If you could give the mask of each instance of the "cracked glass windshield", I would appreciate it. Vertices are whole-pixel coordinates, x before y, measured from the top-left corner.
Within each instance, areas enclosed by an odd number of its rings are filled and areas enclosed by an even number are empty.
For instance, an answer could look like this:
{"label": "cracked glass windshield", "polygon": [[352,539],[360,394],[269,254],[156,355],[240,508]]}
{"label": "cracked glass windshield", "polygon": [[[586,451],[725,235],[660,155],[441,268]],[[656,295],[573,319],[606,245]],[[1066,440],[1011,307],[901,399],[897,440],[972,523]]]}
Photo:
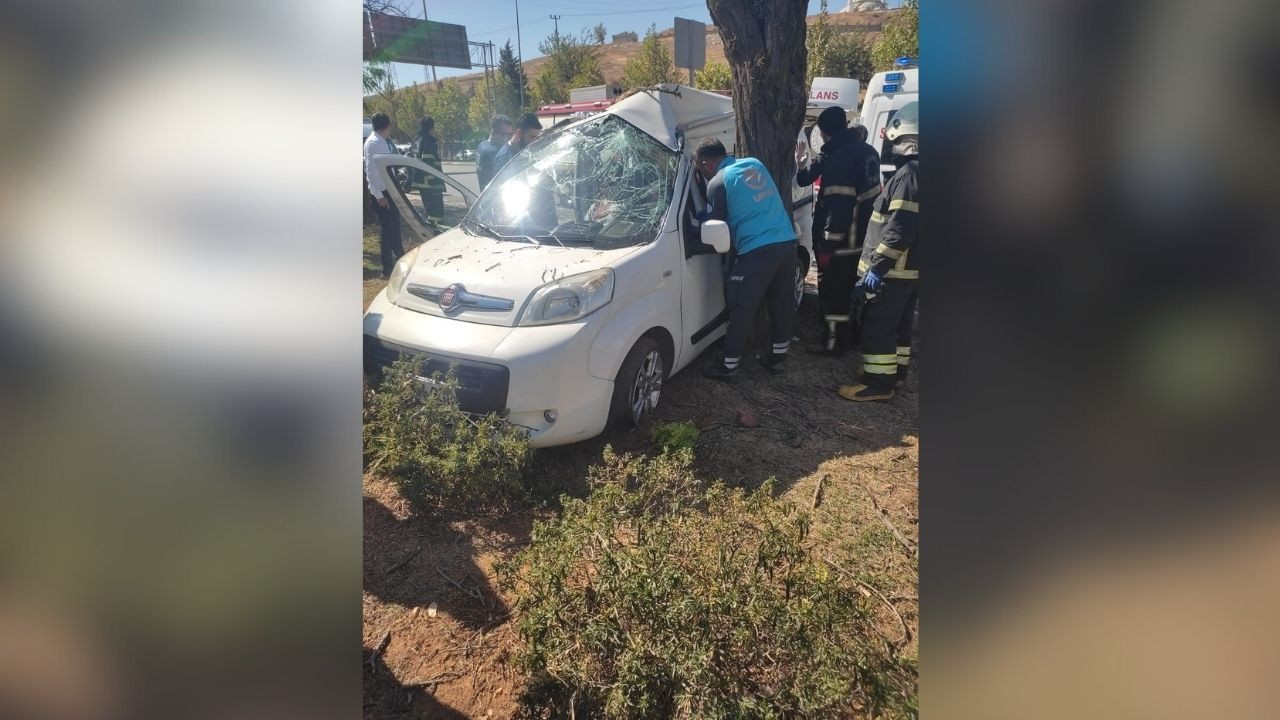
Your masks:
{"label": "cracked glass windshield", "polygon": [[532,144],[506,165],[469,213],[465,225],[469,231],[515,241],[614,248],[648,242],[656,237],[673,193],[678,154],[615,115],[605,114],[575,127],[561,130]]}

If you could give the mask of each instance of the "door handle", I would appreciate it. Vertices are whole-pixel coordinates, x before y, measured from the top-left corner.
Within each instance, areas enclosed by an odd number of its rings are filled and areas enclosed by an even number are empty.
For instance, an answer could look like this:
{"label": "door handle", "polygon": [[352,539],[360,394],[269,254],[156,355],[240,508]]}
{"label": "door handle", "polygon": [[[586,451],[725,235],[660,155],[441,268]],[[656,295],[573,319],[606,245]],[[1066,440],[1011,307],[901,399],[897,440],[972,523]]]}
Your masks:
{"label": "door handle", "polygon": [[662,277],[668,277],[672,275],[672,270],[668,270],[663,273]]}

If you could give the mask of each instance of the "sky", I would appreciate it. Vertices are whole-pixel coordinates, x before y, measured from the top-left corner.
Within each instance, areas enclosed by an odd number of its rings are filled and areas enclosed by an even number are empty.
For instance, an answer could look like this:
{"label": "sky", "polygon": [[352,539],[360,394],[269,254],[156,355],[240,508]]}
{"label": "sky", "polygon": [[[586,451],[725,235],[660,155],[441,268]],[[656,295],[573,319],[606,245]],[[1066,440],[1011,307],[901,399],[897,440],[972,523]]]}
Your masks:
{"label": "sky", "polygon": [[[426,12],[430,20],[465,25],[469,40],[475,42],[493,42],[497,51],[509,38],[513,48],[517,48],[516,5],[519,5],[519,27],[525,60],[540,56],[538,45],[556,29],[550,14],[560,15],[559,28],[563,34],[576,34],[601,22],[605,24],[609,35],[631,30],[642,37],[651,23],[660,31],[672,27],[677,16],[712,24],[705,2],[676,0],[426,0]],[[393,63],[396,84],[403,86],[430,78],[430,67]],[[479,70],[436,68],[436,78],[468,74]],[[408,0],[404,6],[411,16],[422,18],[422,0]],[[846,0],[829,0],[829,9],[835,13],[847,4]],[[809,16],[820,12],[820,0],[809,0]],[[894,7],[901,3],[891,0],[887,5]]]}

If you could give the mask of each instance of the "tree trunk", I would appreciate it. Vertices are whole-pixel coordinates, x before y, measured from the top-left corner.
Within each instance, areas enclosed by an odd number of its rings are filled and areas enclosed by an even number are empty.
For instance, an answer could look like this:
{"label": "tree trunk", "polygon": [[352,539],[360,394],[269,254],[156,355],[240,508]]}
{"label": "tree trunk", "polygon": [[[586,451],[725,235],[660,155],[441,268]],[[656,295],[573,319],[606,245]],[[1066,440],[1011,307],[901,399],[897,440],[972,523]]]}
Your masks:
{"label": "tree trunk", "polygon": [[733,103],[737,120],[737,155],[756,157],[768,168],[788,208],[790,204],[790,189],[795,173],[795,146],[808,98],[804,82],[806,67],[806,0],[707,0],[709,12],[723,42],[726,56],[732,71]]}

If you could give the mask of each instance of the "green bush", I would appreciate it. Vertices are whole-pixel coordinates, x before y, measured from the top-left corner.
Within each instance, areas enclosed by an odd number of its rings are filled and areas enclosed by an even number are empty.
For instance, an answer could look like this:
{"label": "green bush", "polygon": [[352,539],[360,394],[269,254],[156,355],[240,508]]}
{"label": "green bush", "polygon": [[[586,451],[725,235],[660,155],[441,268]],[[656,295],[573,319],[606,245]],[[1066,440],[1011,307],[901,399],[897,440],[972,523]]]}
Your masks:
{"label": "green bush", "polygon": [[501,506],[526,495],[522,481],[532,455],[526,438],[521,431],[492,414],[478,418],[463,412],[457,404],[457,379],[452,371],[434,387],[419,381],[420,359],[403,358],[388,368],[378,390],[368,393],[364,421],[364,447],[366,467],[384,474],[398,486],[402,494],[420,510],[441,507]]}
{"label": "green bush", "polygon": [[657,423],[650,431],[650,438],[665,452],[674,452],[686,449],[693,450],[698,440],[700,432],[694,423],[689,421]]}
{"label": "green bush", "polygon": [[653,458],[618,456],[606,448],[603,463],[591,470],[592,493],[585,499],[565,498],[561,518],[535,525],[531,545],[497,569],[502,586],[514,594],[515,627],[522,642],[516,661],[532,676],[523,701],[534,716],[564,716],[571,702],[580,717],[726,719],[911,715],[914,704],[914,668],[898,661],[872,627],[870,602],[804,549],[808,517],[771,498],[771,482],[753,493],[700,484],[691,471],[691,453],[686,450]]}

